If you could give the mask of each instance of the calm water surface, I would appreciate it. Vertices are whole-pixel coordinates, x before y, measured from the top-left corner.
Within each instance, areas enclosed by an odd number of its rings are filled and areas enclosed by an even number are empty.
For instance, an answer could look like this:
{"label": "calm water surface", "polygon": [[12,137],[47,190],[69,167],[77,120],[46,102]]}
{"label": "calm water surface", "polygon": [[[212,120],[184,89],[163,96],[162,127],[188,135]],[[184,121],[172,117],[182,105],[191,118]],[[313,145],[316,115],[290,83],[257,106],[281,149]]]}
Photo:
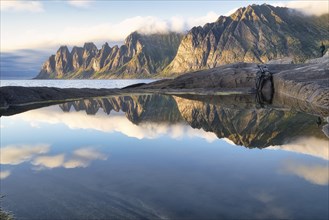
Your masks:
{"label": "calm water surface", "polygon": [[154,81],[156,80],[150,79],[121,79],[123,80],[117,79],[119,80],[0,80],[0,86],[14,86],[37,87],[47,87],[70,88],[121,88],[132,84],[141,83],[149,83]]}
{"label": "calm water surface", "polygon": [[228,219],[328,219],[328,139],[321,129],[327,124],[322,117],[321,123],[317,123],[319,117],[295,111],[285,111],[273,109],[258,109],[249,103],[239,103],[240,107],[233,107],[231,101],[202,101],[185,97],[152,95],[113,97],[83,100],[27,111],[13,116],[1,116],[1,194],[6,196],[1,204],[5,209],[13,212],[17,219]]}

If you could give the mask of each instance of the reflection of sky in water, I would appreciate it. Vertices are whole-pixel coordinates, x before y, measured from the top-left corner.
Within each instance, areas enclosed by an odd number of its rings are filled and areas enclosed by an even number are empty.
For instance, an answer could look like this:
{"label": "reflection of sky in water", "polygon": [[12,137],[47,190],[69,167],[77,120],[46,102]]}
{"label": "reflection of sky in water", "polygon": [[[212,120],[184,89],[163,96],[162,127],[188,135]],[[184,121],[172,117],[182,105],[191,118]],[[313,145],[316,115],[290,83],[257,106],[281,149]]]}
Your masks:
{"label": "reflection of sky in water", "polygon": [[1,117],[1,193],[6,195],[4,206],[15,213],[17,217],[38,218],[54,217],[59,218],[91,218],[96,216],[100,218],[115,217],[125,218],[145,216],[151,218],[213,218],[280,218],[315,219],[328,217],[328,143],[315,137],[300,138],[281,146],[274,146],[262,150],[256,149],[250,150],[243,147],[235,146],[227,139],[219,139],[212,133],[192,128],[186,124],[144,123],[138,126],[133,124],[122,114],[113,114],[109,116],[100,112],[94,116],[87,115],[83,112],[62,113],[58,107],[54,106],[7,117]]}

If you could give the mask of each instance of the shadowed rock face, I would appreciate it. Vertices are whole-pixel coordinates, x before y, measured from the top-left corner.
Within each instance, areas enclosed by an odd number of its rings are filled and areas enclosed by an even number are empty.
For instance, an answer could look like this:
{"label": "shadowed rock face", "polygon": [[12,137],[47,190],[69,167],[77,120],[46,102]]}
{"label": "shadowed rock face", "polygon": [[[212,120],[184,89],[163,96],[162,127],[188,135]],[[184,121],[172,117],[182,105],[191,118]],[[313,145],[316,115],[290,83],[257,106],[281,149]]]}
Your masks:
{"label": "shadowed rock face", "polygon": [[[256,74],[259,69],[256,64],[246,63],[237,63],[235,64],[230,64],[206,70],[203,70],[185,74],[173,79],[161,80],[145,85],[140,86],[140,89],[146,89],[158,91],[165,91],[169,90],[173,93],[181,91],[198,93],[202,91],[214,94],[217,92],[230,92],[255,93],[256,87]],[[329,59],[325,59],[321,62],[305,64],[267,64],[269,70],[273,75],[273,83],[274,91],[271,90],[272,85],[268,84],[262,89],[263,96],[270,92],[278,95],[290,97],[320,108],[324,108],[328,113],[329,107]]]}
{"label": "shadowed rock face", "polygon": [[290,60],[296,62],[302,62],[311,57],[320,57],[319,47],[322,41],[329,43],[329,35],[328,14],[318,17],[305,16],[291,9],[279,7],[264,4],[262,5],[253,5],[239,9],[229,17],[223,16],[219,17],[216,22],[207,24],[202,27],[193,27],[182,40],[177,53],[174,59],[168,66],[165,71],[167,74],[180,73],[211,68],[226,64],[238,62],[261,63],[265,63],[270,60],[290,57]]}
{"label": "shadowed rock face", "polygon": [[131,78],[152,77],[156,73],[162,76],[173,76],[188,72],[207,69],[237,62],[260,63],[265,63],[271,60],[276,60],[271,63],[298,63],[310,58],[320,57],[320,47],[322,41],[328,48],[329,44],[329,27],[328,22],[329,14],[318,17],[306,16],[291,9],[264,4],[262,5],[252,5],[238,9],[235,13],[227,17],[222,15],[215,22],[192,28],[185,36],[176,33],[145,35],[134,32],[129,35],[122,46],[110,47],[106,42],[99,51],[93,43],[87,43],[82,47],[74,47],[70,53],[65,46],[61,48],[45,62],[39,74],[36,78],[40,79],[55,78]]}
{"label": "shadowed rock face", "polygon": [[66,103],[60,105],[62,110],[68,112],[73,108],[77,111],[85,110],[87,114],[95,114],[101,109],[109,115],[113,109],[115,112],[121,111],[125,112],[127,118],[135,124],[150,123],[161,123],[165,122],[170,124],[177,123],[187,123],[192,127],[214,133],[220,138],[228,138],[237,145],[241,145],[251,148],[264,148],[269,146],[280,145],[290,142],[300,137],[311,136],[327,140],[321,129],[317,124],[318,117],[295,111],[288,110],[266,109],[257,109],[254,101],[253,96],[244,95],[224,96],[213,97],[209,96],[200,100],[199,96],[184,96],[184,98],[176,96],[148,95],[133,96],[123,96],[108,98],[90,99]]}
{"label": "shadowed rock face", "polygon": [[61,103],[66,102],[70,100],[75,100],[83,98],[104,96],[109,95],[116,95],[119,90],[117,89],[79,89],[73,88],[67,89],[63,89],[47,87],[24,87],[10,86],[8,87],[0,87],[0,115],[8,115],[15,114],[26,111],[31,109],[38,108],[56,103]]}
{"label": "shadowed rock face", "polygon": [[138,124],[142,122],[162,122],[175,123],[183,120],[177,108],[175,101],[171,96],[153,95],[133,95],[131,96],[120,96],[108,98],[93,98],[77,101],[64,103],[59,105],[61,109],[65,112],[69,112],[72,108],[76,111],[84,111],[90,115],[95,115],[101,108],[108,116],[113,111],[117,112],[121,111],[126,113],[126,117],[135,124]]}
{"label": "shadowed rock face", "polygon": [[[68,99],[75,99],[100,96],[132,94],[135,93],[143,94],[147,93],[174,94],[224,95],[231,94],[256,94],[256,75],[259,70],[256,64],[240,63],[236,63],[201,71],[185,74],[174,79],[161,80],[151,83],[134,85],[121,89],[69,89],[47,88],[0,87],[0,109],[28,105],[35,103],[56,102],[62,101]],[[327,59],[322,62],[311,63],[307,64],[268,64],[268,69],[273,75],[273,82],[269,83],[265,83],[263,89],[259,92],[262,97],[270,97],[263,103],[259,102],[259,104],[284,103],[289,107],[296,106],[306,112],[316,113],[317,115],[327,116],[329,111],[329,60]],[[293,101],[284,102],[289,98]],[[273,92],[276,99],[273,100]]]}
{"label": "shadowed rock face", "polygon": [[44,64],[39,74],[36,79],[61,78],[103,78],[118,77],[122,78],[141,77],[149,77],[156,73],[161,72],[169,63],[174,57],[181,39],[181,35],[176,33],[145,35],[134,32],[126,38],[125,43],[121,47],[115,46],[111,48],[106,42],[99,51],[94,43],[85,43],[84,47],[73,47],[71,53],[66,46],[60,47],[56,54],[51,56]]}
{"label": "shadowed rock face", "polygon": [[[325,138],[325,134],[321,130],[324,124],[318,125],[319,115],[324,123],[324,118],[329,116],[329,111],[322,111],[300,101],[290,98],[288,100],[280,96],[274,96],[273,105],[261,106],[256,102],[255,95],[249,94],[212,96],[202,95],[194,95],[182,94],[173,96],[165,95],[119,95],[119,89],[117,92],[108,97],[82,99],[70,102],[60,101],[40,103],[23,106],[19,105],[9,107],[0,111],[1,115],[10,115],[62,102],[59,107],[64,111],[69,112],[73,110],[79,111],[83,111],[92,116],[102,109],[106,114],[110,115],[112,111],[118,112],[123,111],[128,119],[135,124],[148,123],[188,123],[191,127],[215,133],[220,138],[228,138],[237,145],[241,145],[252,148],[262,148],[273,145],[281,145],[288,141],[291,141],[299,137],[311,135],[321,139]],[[74,92],[81,94],[78,89]]]}
{"label": "shadowed rock face", "polygon": [[224,103],[211,104],[206,102],[190,100],[177,97],[175,98],[178,108],[182,116],[192,127],[215,133],[220,138],[228,138],[236,144],[252,148],[263,148],[275,145],[281,145],[287,142],[295,139],[299,137],[306,136],[310,134],[325,139],[325,137],[321,130],[316,123],[318,117],[298,112],[290,111],[285,111],[273,109],[258,109],[252,108],[248,109],[227,107]]}

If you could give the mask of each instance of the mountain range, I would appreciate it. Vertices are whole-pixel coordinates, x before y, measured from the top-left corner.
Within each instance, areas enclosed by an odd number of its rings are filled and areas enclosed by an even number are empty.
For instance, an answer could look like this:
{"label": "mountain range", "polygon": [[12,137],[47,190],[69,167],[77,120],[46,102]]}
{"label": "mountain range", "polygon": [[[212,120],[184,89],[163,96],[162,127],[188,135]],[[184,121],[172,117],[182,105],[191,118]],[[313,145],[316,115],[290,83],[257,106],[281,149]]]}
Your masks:
{"label": "mountain range", "polygon": [[266,4],[262,5],[252,5],[241,8],[229,16],[220,16],[215,22],[206,24],[202,27],[194,27],[184,35],[179,33],[162,33],[147,35],[135,32],[129,35],[122,46],[110,47],[106,42],[100,50],[92,43],[85,43],[84,47],[74,47],[70,52],[67,46],[60,47],[56,54],[51,56],[43,65],[41,70],[36,79],[52,78],[142,78],[168,76],[186,73],[186,72],[211,68],[225,64],[239,62],[265,63],[271,60],[280,59],[288,57],[296,64],[312,58],[321,56],[319,48],[322,42],[329,47],[329,14],[318,16],[307,16],[297,11],[283,7],[276,7]]}

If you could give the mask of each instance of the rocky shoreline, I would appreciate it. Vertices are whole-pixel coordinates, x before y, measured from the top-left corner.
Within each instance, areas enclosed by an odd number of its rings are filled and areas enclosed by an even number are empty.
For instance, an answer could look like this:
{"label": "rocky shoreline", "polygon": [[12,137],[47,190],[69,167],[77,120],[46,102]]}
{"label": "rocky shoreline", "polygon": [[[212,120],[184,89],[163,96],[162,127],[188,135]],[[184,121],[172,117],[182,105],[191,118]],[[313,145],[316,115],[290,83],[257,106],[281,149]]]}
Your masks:
{"label": "rocky shoreline", "polygon": [[247,94],[255,94],[261,97],[259,105],[270,104],[278,99],[273,100],[273,96],[278,97],[282,100],[292,99],[294,103],[299,103],[303,108],[320,109],[315,111],[326,115],[329,110],[329,59],[322,59],[322,61],[313,63],[303,64],[269,64],[265,66],[272,75],[271,80],[265,81],[262,89],[256,88],[257,73],[259,73],[259,65],[250,63],[238,63],[226,65],[220,67],[188,73],[172,79],[165,79],[147,84],[139,84],[120,89],[65,89],[42,87],[0,87],[0,109],[3,111],[9,108],[15,108],[25,106],[35,106],[48,104],[61,103],[67,101],[95,97],[154,93],[176,95],[205,95],[209,96],[220,95]]}

